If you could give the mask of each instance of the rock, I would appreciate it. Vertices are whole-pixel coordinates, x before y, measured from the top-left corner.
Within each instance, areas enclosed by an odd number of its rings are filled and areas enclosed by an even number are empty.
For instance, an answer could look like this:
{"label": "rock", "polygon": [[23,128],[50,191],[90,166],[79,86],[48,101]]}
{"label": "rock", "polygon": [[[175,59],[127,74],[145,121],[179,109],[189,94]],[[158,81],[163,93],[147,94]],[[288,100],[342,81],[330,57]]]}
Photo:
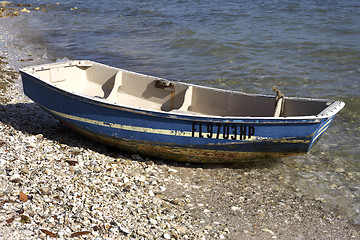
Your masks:
{"label": "rock", "polygon": [[211,213],[211,211],[207,209],[204,209],[203,212],[206,213]]}
{"label": "rock", "polygon": [[31,222],[30,218],[26,215],[21,215],[20,218],[20,222],[25,224],[26,222],[26,224]]}
{"label": "rock", "polygon": [[45,229],[38,229],[41,231],[45,234],[51,237],[52,237],[56,238],[57,236],[58,235],[54,233]]}
{"label": "rock", "polygon": [[265,228],[262,228],[264,229],[260,229],[263,231],[271,234],[271,235],[275,235],[275,233],[269,229]]}
{"label": "rock", "polygon": [[180,233],[185,233],[187,231],[186,227],[182,226],[178,226],[174,228]]}
{"label": "rock", "polygon": [[28,196],[22,192],[20,192],[19,199],[20,201],[25,202],[28,200]]}
{"label": "rock", "polygon": [[74,166],[78,164],[78,161],[72,160],[65,160],[69,165],[70,166]]}
{"label": "rock", "polygon": [[119,230],[122,232],[126,234],[130,234],[131,232],[131,230],[123,226],[119,226]]}
{"label": "rock", "polygon": [[170,172],[177,173],[178,171],[176,169],[170,168],[167,170]]}
{"label": "rock", "polygon": [[233,211],[238,211],[242,208],[236,206],[232,206],[231,209]]}
{"label": "rock", "polygon": [[22,233],[27,236],[30,236],[34,234],[34,232],[27,229],[23,229],[25,230],[22,230]]}
{"label": "rock", "polygon": [[29,168],[25,166],[26,167],[24,167],[20,170],[22,174],[29,174],[30,173]]}
{"label": "rock", "polygon": [[70,235],[72,237],[77,237],[90,234],[92,233],[89,231],[78,231],[80,232],[75,232]]}
{"label": "rock", "polygon": [[40,141],[44,139],[42,138],[44,138],[42,134],[38,134],[35,136],[37,141]]}
{"label": "rock", "polygon": [[135,160],[140,161],[142,160],[142,157],[138,154],[134,154],[130,157]]}
{"label": "rock", "polygon": [[61,230],[58,231],[57,235],[61,238],[63,238],[66,234],[67,236],[67,232],[66,231],[61,229]]}
{"label": "rock", "polygon": [[15,11],[10,15],[15,16],[19,16],[20,15],[19,11]]}
{"label": "rock", "polygon": [[100,172],[101,170],[100,166],[98,165],[97,164],[94,168],[94,172]]}
{"label": "rock", "polygon": [[12,182],[16,183],[20,183],[21,181],[21,176],[19,174],[15,174],[11,176],[9,180]]}
{"label": "rock", "polygon": [[157,221],[154,219],[150,218],[149,220],[150,224],[155,225],[157,224]]}
{"label": "rock", "polygon": [[25,13],[29,13],[31,11],[26,8],[22,8],[24,9],[20,10],[20,12]]}
{"label": "rock", "polygon": [[45,187],[40,187],[40,189],[39,189],[42,195],[50,195],[51,191],[52,190],[48,187],[47,187],[43,186]]}
{"label": "rock", "polygon": [[335,172],[340,173],[344,173],[345,171],[345,169],[343,168],[337,168],[336,167]]}
{"label": "rock", "polygon": [[166,229],[167,228],[167,224],[163,222],[161,222],[160,224],[159,222],[159,227],[163,229]]}
{"label": "rock", "polygon": [[0,4],[1,2],[1,7],[4,8],[9,4],[12,2],[8,1],[1,1]]}
{"label": "rock", "polygon": [[167,233],[166,232],[163,236],[164,238],[169,240],[170,238],[171,240],[171,235]]}
{"label": "rock", "polygon": [[8,219],[5,221],[9,224],[12,223],[15,219],[16,218],[12,217]]}
{"label": "rock", "polygon": [[170,201],[170,202],[175,205],[184,206],[185,205],[183,201],[181,199],[177,198],[174,199]]}

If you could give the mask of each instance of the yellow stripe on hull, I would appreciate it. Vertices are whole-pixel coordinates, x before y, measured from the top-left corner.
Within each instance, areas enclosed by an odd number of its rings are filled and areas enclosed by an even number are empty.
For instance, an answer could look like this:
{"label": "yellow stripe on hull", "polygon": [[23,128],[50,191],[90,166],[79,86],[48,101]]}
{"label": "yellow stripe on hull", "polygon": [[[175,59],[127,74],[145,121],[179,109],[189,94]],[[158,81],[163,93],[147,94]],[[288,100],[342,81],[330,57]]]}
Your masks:
{"label": "yellow stripe on hull", "polygon": [[[158,134],[162,135],[175,136],[189,137],[193,137],[191,131],[184,131],[164,129],[158,129],[145,127],[141,127],[121,124],[111,123],[103,121],[94,120],[67,114],[52,110],[42,107],[54,115],[59,117],[90,124],[92,124],[105,127],[109,127],[117,129],[137,132],[146,133]],[[250,136],[252,137],[242,140],[245,141],[257,141],[266,140],[269,138],[256,136]],[[221,133],[218,137],[218,139],[224,139]],[[196,133],[195,137],[199,137],[197,135],[200,133]]]}

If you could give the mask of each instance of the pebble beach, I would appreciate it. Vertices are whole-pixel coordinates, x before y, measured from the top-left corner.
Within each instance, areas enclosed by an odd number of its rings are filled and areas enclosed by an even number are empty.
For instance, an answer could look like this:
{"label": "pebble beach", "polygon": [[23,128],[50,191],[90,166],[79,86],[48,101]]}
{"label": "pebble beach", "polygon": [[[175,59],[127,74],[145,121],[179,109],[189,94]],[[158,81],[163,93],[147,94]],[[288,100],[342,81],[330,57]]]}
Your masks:
{"label": "pebble beach", "polygon": [[101,145],[81,136],[48,115],[23,94],[18,67],[25,64],[30,66],[36,57],[23,52],[18,55],[10,53],[11,27],[12,18],[24,17],[25,11],[38,6],[20,6],[4,4],[0,15],[6,17],[6,25],[1,24],[0,69],[0,239],[207,239],[292,239],[296,240],[315,239],[360,239],[359,226],[345,219],[334,209],[325,204],[322,200],[306,195],[300,191],[286,172],[288,168],[292,168],[291,162],[282,159],[226,165],[187,164],[147,158],[134,153],[126,153],[119,150]]}

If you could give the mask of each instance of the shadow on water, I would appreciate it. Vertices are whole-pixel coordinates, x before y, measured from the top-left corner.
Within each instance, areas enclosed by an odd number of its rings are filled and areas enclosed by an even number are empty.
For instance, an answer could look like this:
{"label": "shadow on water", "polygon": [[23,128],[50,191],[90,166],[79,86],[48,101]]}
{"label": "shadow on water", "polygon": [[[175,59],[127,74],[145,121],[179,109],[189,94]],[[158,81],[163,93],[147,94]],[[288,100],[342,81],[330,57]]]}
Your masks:
{"label": "shadow on water", "polygon": [[[41,134],[45,138],[51,140],[60,144],[64,144],[71,147],[76,147],[88,149],[112,157],[123,157],[132,158],[131,155],[137,152],[125,152],[117,148],[98,143],[79,134],[57,120],[45,112],[34,103],[18,103],[16,104],[12,104],[0,105],[0,121],[5,124],[11,126],[15,129],[27,135],[36,135]],[[167,161],[159,159],[149,158],[142,158],[136,161],[152,161],[156,164],[164,164],[172,166],[177,166],[189,168],[196,168],[213,169],[220,168],[243,169],[256,169],[271,168],[280,162],[280,159],[264,159],[252,160],[235,163],[210,163],[187,163],[171,161]]]}

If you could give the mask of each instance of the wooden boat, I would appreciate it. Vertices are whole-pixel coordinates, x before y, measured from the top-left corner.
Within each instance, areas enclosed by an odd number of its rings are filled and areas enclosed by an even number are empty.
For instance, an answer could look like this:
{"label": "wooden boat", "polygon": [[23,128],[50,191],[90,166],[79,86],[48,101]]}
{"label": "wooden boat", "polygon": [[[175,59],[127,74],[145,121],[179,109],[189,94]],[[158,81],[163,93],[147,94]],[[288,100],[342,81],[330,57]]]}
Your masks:
{"label": "wooden boat", "polygon": [[28,67],[20,70],[25,94],[51,115],[75,130],[99,142],[114,145],[126,150],[158,158],[192,162],[230,162],[267,157],[275,157],[308,152],[329,126],[336,113],[344,107],[344,103],[340,101],[285,97],[278,92],[277,96],[257,95],[211,88],[153,77],[85,60],[78,60]]}

